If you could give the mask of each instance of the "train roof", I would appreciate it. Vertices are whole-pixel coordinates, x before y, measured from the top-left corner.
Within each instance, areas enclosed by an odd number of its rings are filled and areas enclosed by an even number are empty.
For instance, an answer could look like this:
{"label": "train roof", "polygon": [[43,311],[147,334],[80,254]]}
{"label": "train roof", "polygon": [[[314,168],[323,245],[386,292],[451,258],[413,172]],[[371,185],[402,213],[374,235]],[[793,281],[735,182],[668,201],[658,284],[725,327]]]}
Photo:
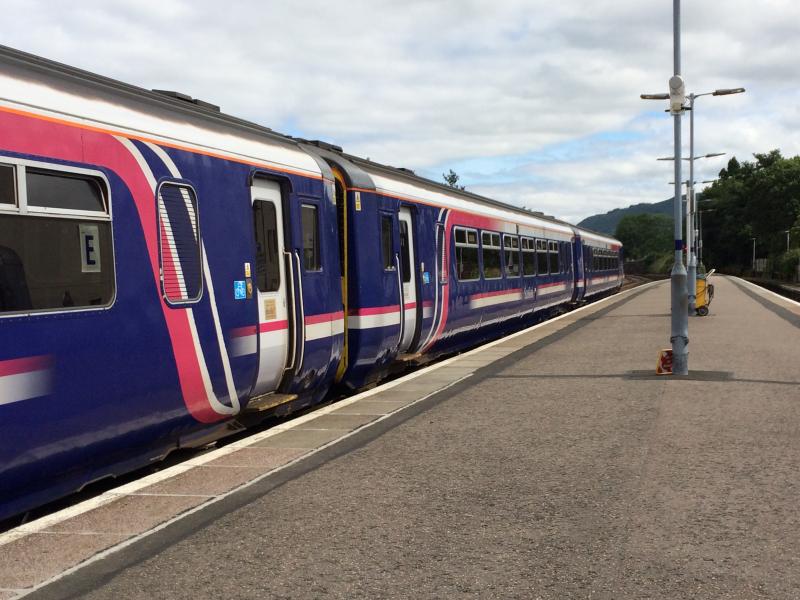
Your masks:
{"label": "train roof", "polygon": [[423,202],[428,201],[440,206],[476,212],[476,205],[485,216],[501,218],[522,224],[571,234],[575,232],[573,225],[538,212],[531,211],[463,190],[417,175],[409,169],[390,166],[344,152],[340,147],[316,140],[305,142],[319,150],[323,156],[340,157],[369,175],[378,189],[382,192]]}
{"label": "train roof", "polygon": [[[588,234],[608,243],[619,244],[617,240],[546,215],[489,198],[417,175],[409,169],[394,167],[346,153],[338,146],[315,140],[308,140],[279,133],[269,128],[222,112],[217,106],[181,93],[162,90],[149,90],[8,47],[0,45],[0,62],[45,76],[90,87],[127,102],[123,107],[113,102],[102,112],[99,105],[110,102],[108,96],[94,94],[80,103],[82,111],[54,90],[44,95],[41,87],[36,89],[45,104],[36,104],[36,98],[9,98],[13,103],[26,104],[32,108],[58,112],[73,118],[106,119],[106,123],[136,133],[155,133],[165,140],[178,140],[228,151],[246,158],[296,170],[319,177],[323,174],[318,161],[311,155],[316,148],[339,155],[365,171],[385,178],[441,198],[458,199],[480,205],[499,214],[512,215],[520,222],[557,230],[568,227],[573,233]],[[255,144],[235,144],[236,149],[231,152],[230,128],[268,146],[282,150],[276,160],[260,155],[265,149]],[[164,123],[157,120],[165,118],[174,122],[179,116],[188,119],[178,131],[164,131]],[[159,114],[145,124],[140,122],[144,113],[142,103]],[[198,127],[215,131],[217,138],[200,140]],[[73,96],[87,96],[79,90],[68,86],[67,94]],[[91,117],[85,114],[86,101],[95,103]],[[309,152],[308,145],[315,147]]]}
{"label": "train roof", "polygon": [[176,93],[147,90],[9,48],[0,45],[0,105],[59,121],[193,151],[253,165],[322,178],[324,173],[316,159],[300,148],[296,141],[262,126],[222,113],[213,105]]}
{"label": "train roof", "polygon": [[622,246],[620,241],[608,235],[577,227],[575,228],[582,238],[588,241],[593,241],[606,244],[612,246]]}
{"label": "train roof", "polygon": [[535,226],[551,227],[556,226],[569,228],[571,232],[596,241],[621,246],[621,242],[603,233],[569,223],[544,214],[540,212],[528,210],[467,191],[452,187],[443,183],[419,176],[409,169],[390,166],[344,152],[341,147],[317,140],[302,140],[306,143],[320,149],[323,156],[328,153],[339,156],[360,168],[371,175],[382,175],[401,181],[405,181],[413,185],[451,197],[458,197],[484,206],[513,214],[518,219],[529,222]]}

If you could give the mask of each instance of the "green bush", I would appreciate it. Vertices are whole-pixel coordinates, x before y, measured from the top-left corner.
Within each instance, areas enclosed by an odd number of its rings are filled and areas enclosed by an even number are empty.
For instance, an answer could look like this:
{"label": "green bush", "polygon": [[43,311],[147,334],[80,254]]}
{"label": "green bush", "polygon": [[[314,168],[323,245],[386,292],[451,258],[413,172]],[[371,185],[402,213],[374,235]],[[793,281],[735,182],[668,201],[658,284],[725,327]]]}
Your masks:
{"label": "green bush", "polygon": [[674,261],[674,255],[671,253],[667,253],[652,257],[649,263],[648,272],[653,273],[658,273],[662,274],[671,272]]}
{"label": "green bush", "polygon": [[778,256],[774,264],[774,271],[777,276],[783,279],[793,280],[797,277],[798,269],[798,264],[800,264],[800,248],[794,248]]}

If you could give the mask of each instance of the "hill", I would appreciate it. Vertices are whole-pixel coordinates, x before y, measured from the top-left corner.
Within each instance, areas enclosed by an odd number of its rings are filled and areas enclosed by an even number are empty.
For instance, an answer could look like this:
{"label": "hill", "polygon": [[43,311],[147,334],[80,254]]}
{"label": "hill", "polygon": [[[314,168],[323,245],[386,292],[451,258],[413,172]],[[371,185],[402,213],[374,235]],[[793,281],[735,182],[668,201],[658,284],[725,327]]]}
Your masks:
{"label": "hill", "polygon": [[590,216],[578,223],[578,227],[584,227],[599,232],[614,235],[619,222],[625,215],[646,214],[666,214],[671,216],[673,211],[673,203],[672,198],[656,203],[640,203],[621,209],[615,209],[604,214]]}

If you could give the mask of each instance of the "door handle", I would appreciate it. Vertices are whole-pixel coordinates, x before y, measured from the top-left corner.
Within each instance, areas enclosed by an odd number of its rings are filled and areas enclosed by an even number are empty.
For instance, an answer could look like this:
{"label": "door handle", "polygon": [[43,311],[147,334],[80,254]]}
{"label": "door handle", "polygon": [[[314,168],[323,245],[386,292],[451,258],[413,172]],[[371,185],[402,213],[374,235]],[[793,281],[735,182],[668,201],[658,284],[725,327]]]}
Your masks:
{"label": "door handle", "polygon": [[[291,253],[283,250],[284,259],[289,271],[289,288],[291,292],[292,302],[292,315],[295,316],[296,306],[296,293],[295,288],[293,258]],[[286,371],[293,369],[295,364],[297,353],[297,327],[291,327],[292,335],[292,350],[291,363],[287,365],[283,370]]]}
{"label": "door handle", "polygon": [[402,275],[400,269],[400,257],[399,253],[395,253],[395,264],[398,282],[400,317],[400,333],[396,351],[399,353],[403,341],[405,325],[405,314],[404,297],[402,279]]}
{"label": "door handle", "polygon": [[299,341],[301,342],[299,346],[299,359],[297,363],[297,370],[299,371],[302,367],[304,359],[304,348],[306,335],[305,316],[303,294],[301,263],[299,253],[295,249],[294,254],[297,266],[297,278],[299,289],[299,300],[298,304],[300,308],[300,321],[302,329],[302,336]]}

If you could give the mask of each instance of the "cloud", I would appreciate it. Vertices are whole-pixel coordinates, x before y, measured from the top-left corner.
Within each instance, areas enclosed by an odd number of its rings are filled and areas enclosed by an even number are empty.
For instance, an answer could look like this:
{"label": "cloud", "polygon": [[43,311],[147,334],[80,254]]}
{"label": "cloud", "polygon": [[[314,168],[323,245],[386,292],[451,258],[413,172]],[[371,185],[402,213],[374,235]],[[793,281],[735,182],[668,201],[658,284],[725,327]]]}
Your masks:
{"label": "cloud", "polygon": [[[439,178],[449,167],[458,170],[469,189],[572,220],[631,203],[662,200],[670,195],[671,165],[656,162],[654,157],[672,154],[672,122],[661,103],[640,101],[639,93],[664,91],[672,69],[672,18],[669,4],[627,0],[555,3],[533,0],[351,1],[345,5],[321,1],[295,2],[140,0],[86,0],[78,4],[10,0],[4,5],[6,20],[16,25],[6,31],[5,44],[148,88],[176,89],[222,106],[224,111],[289,133],[332,141],[357,154]],[[795,132],[800,121],[794,59],[800,53],[799,4],[781,0],[758,3],[735,1],[683,4],[683,73],[690,89],[700,93],[720,87],[747,86],[747,95],[699,99],[696,120],[698,152],[723,151],[742,157],[779,146],[787,155],[800,152]],[[704,176],[721,166],[702,166]]]}

